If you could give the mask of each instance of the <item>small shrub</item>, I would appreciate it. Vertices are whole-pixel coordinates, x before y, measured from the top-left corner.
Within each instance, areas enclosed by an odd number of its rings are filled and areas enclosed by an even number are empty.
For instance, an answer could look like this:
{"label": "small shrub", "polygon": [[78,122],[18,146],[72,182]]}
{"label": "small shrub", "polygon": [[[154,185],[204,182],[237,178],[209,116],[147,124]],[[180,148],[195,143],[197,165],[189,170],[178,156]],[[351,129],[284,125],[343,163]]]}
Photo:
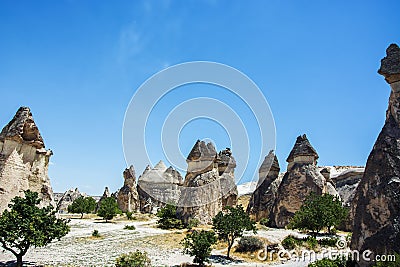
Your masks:
{"label": "small shrub", "polygon": [[116,260],[116,267],[150,267],[151,265],[151,261],[146,252],[142,252],[138,250],[135,251],[127,254],[123,254],[119,257]]}
{"label": "small shrub", "polygon": [[127,213],[126,211],[126,216],[128,220],[132,220],[133,218],[133,213],[128,211]]}
{"label": "small shrub", "polygon": [[282,246],[286,249],[293,249],[297,246],[301,245],[303,241],[291,235],[289,235],[281,242]]}
{"label": "small shrub", "polygon": [[187,226],[187,229],[191,229],[198,226],[200,222],[198,221],[200,220],[193,218],[195,219],[189,219]]}
{"label": "small shrub", "polygon": [[305,239],[305,240],[307,248],[312,249],[312,250],[316,248],[318,244],[318,242],[316,238],[311,236],[310,236]]}
{"label": "small shrub", "polygon": [[259,221],[260,225],[267,226],[268,226],[269,222],[269,219],[267,218],[263,218]]}
{"label": "small shrub", "polygon": [[263,242],[259,239],[253,236],[245,236],[241,238],[238,243],[238,247],[236,249],[237,252],[252,252],[257,251],[263,248],[264,247]]}
{"label": "small shrub", "polygon": [[318,243],[322,246],[329,247],[336,247],[336,245],[339,239],[338,237],[334,237],[330,238],[326,238],[320,239]]}
{"label": "small shrub", "polygon": [[97,237],[95,238],[101,237],[101,236],[98,230],[94,229],[96,230],[93,230],[92,235],[92,237]]}
{"label": "small shrub", "polygon": [[135,230],[136,229],[134,225],[125,225],[124,229],[127,230]]}
{"label": "small shrub", "polygon": [[321,259],[309,264],[308,267],[343,267],[352,266],[351,261],[346,259],[345,257],[340,257],[342,258],[333,259],[325,258]]}

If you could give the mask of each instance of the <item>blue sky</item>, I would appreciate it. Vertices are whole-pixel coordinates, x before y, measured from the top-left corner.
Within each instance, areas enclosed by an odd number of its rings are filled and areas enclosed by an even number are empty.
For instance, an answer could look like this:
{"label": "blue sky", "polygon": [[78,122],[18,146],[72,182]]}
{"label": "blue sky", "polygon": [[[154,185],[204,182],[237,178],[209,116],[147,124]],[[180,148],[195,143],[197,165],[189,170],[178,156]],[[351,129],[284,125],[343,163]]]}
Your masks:
{"label": "blue sky", "polygon": [[[49,172],[54,190],[58,193],[74,186],[90,194],[101,194],[106,185],[113,191],[122,186],[122,171],[126,166],[122,146],[122,126],[126,109],[137,88],[152,75],[167,67],[180,63],[197,60],[218,62],[229,65],[243,72],[258,85],[270,105],[276,123],[276,150],[282,169],[286,168],[285,160],[299,134],[306,133],[320,156],[319,165],[364,165],[383,123],[390,89],[381,76],[376,73],[387,46],[391,43],[400,41],[400,3],[396,1],[254,1],[251,5],[242,1],[119,1],[70,1],[0,1],[0,89],[1,93],[0,124],[5,125],[21,105],[30,106],[46,144],[54,153]],[[218,150],[230,145],[228,135],[223,128],[207,120],[197,120],[185,125],[178,140],[182,154],[187,154],[197,138],[210,138],[216,141]],[[187,91],[176,91],[176,99],[187,99],[193,90],[195,97],[212,97],[227,101],[238,114],[246,114],[246,108],[237,103],[224,91],[198,85]],[[161,116],[177,104],[173,100],[161,103],[155,118]],[[139,176],[145,166],[138,166],[133,163]],[[150,149],[156,159],[158,147]],[[244,177],[243,182],[253,177]]]}

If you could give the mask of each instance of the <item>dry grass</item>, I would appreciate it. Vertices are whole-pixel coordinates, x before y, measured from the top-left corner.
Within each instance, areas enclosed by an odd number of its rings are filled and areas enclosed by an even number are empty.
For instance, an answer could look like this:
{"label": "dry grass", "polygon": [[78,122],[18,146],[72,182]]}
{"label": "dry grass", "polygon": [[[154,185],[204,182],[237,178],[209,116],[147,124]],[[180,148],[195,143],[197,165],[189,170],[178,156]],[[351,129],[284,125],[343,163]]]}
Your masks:
{"label": "dry grass", "polygon": [[245,211],[247,207],[251,197],[251,195],[243,195],[239,197],[237,202],[238,206],[240,204],[244,207]]}
{"label": "dry grass", "polygon": [[182,249],[182,247],[180,243],[184,238],[186,236],[186,232],[184,231],[176,231],[176,232],[146,237],[141,239],[141,242],[146,244],[165,249],[177,248]]}

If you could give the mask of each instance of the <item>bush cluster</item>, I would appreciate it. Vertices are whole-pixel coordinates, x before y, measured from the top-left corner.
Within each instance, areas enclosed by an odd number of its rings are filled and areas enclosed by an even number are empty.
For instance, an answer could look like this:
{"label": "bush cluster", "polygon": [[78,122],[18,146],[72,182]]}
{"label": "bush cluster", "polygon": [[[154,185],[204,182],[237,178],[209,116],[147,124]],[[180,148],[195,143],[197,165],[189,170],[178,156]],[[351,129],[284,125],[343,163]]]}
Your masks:
{"label": "bush cluster", "polygon": [[238,245],[236,248],[236,251],[239,252],[254,252],[259,250],[263,248],[264,246],[263,242],[258,238],[253,236],[244,236],[239,240]]}
{"label": "bush cluster", "polygon": [[135,230],[136,229],[134,225],[125,225],[124,229],[127,230]]}
{"label": "bush cluster", "polygon": [[281,243],[284,248],[287,249],[293,249],[298,246],[302,245],[303,241],[304,240],[295,237],[291,235],[285,237]]}
{"label": "bush cluster", "polygon": [[324,238],[319,240],[318,242],[321,246],[334,247],[336,246],[339,239],[338,237],[333,237],[331,238]]}
{"label": "bush cluster", "polygon": [[128,211],[127,213],[126,211],[126,216],[128,220],[135,220],[135,217],[133,217],[133,213]]}
{"label": "bush cluster", "polygon": [[187,224],[186,228],[190,230],[191,229],[198,226],[200,222],[199,221],[198,219],[192,218],[194,219],[189,219]]}
{"label": "bush cluster", "polygon": [[267,218],[262,218],[259,222],[260,224],[264,226],[268,226],[269,222],[269,219]]}
{"label": "bush cluster", "polygon": [[116,267],[133,267],[131,266],[138,267],[150,267],[151,265],[151,261],[146,252],[142,252],[138,250],[135,251],[127,254],[123,254],[119,257],[116,260]]}
{"label": "bush cluster", "polygon": [[96,230],[93,230],[92,235],[92,237],[100,237],[101,236],[98,230],[94,229]]}
{"label": "bush cluster", "polygon": [[177,207],[171,204],[167,204],[166,206],[162,208],[157,212],[157,217],[158,215],[159,219],[157,222],[159,228],[164,229],[182,229],[184,228],[184,224],[181,220],[177,218],[176,213]]}

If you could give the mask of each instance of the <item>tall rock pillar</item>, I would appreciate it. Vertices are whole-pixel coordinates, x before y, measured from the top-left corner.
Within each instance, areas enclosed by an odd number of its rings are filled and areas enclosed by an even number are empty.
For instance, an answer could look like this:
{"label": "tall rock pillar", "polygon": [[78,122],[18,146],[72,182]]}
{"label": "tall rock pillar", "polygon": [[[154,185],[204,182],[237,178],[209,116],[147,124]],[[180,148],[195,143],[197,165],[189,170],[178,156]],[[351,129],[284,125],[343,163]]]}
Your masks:
{"label": "tall rock pillar", "polygon": [[[386,121],[368,158],[364,174],[359,184],[355,198],[357,204],[356,208],[352,239],[351,248],[361,251],[369,249],[376,254],[386,254],[394,252],[400,253],[400,50],[399,46],[395,44],[391,44],[386,51],[386,56],[381,61],[381,66],[378,73],[384,76],[386,81],[391,86],[391,92],[389,100],[389,105],[386,114]],[[372,262],[365,262],[361,265],[366,266],[373,264]]]}

